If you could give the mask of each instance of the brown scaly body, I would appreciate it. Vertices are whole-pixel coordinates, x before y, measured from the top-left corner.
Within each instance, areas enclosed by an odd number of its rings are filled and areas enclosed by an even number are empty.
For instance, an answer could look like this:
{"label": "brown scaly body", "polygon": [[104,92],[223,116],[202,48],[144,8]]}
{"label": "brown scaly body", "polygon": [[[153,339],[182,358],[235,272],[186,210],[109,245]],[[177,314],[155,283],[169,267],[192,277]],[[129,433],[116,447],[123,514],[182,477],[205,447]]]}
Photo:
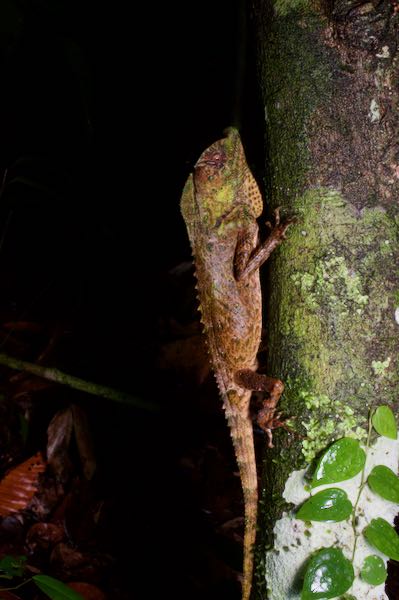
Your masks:
{"label": "brown scaly body", "polygon": [[259,246],[257,218],[262,213],[263,203],[258,186],[248,167],[238,131],[230,127],[226,137],[214,143],[201,155],[185,185],[181,200],[181,209],[187,228],[194,257],[201,314],[212,364],[221,395],[233,442],[243,490],[245,507],[244,559],[242,600],[248,600],[250,596],[253,566],[253,546],[255,542],[258,494],[252,423],[249,413],[249,404],[252,390],[266,390],[269,395],[261,424],[268,434],[270,447],[272,443],[271,430],[276,424],[274,410],[284,386],[281,381],[256,373],[257,363],[256,357],[261,339],[262,309],[259,268],[276,246],[280,245],[290,221],[280,224],[277,211],[275,225],[264,243]]}

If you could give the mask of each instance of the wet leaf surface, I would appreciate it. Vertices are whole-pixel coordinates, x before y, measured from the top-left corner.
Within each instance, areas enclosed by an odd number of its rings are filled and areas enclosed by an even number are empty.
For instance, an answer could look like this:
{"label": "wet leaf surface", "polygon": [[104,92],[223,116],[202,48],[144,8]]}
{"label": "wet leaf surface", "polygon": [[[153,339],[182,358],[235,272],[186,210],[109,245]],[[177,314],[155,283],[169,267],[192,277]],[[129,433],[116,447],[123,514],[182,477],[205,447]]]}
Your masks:
{"label": "wet leaf surface", "polygon": [[323,484],[331,484],[350,479],[359,473],[364,467],[366,456],[358,441],[352,438],[342,438],[330,446],[322,455],[319,460],[311,482],[311,487],[316,487]]}
{"label": "wet leaf surface", "polygon": [[374,555],[370,555],[365,558],[362,566],[360,575],[363,580],[367,583],[374,586],[382,584],[386,580],[387,576],[387,571],[384,562],[380,556]]}
{"label": "wet leaf surface", "polygon": [[390,558],[399,561],[399,537],[395,530],[387,521],[382,518],[377,518],[372,520],[368,526],[363,530],[363,534],[371,545]]}
{"label": "wet leaf surface", "polygon": [[306,521],[329,521],[338,522],[348,518],[351,514],[353,507],[347,496],[346,492],[338,488],[329,488],[315,494],[304,503],[296,514],[296,518]]}
{"label": "wet leaf surface", "polygon": [[301,600],[323,600],[334,598],[343,594],[351,587],[354,579],[354,572],[352,564],[343,554],[341,550],[337,548],[323,548],[314,555],[309,561],[306,569],[302,591]]}
{"label": "wet leaf surface", "polygon": [[373,468],[368,477],[367,482],[372,491],[385,499],[399,504],[399,477],[390,469],[383,465],[378,465]]}
{"label": "wet leaf surface", "polygon": [[56,579],[49,576],[43,575],[36,575],[32,577],[34,582],[51,600],[84,600],[84,597],[78,592],[74,590],[60,581]]}
{"label": "wet leaf surface", "polygon": [[395,417],[392,411],[389,407],[384,405],[385,406],[379,406],[374,412],[372,416],[372,422],[373,426],[378,433],[383,436],[393,439],[397,439],[397,427]]}

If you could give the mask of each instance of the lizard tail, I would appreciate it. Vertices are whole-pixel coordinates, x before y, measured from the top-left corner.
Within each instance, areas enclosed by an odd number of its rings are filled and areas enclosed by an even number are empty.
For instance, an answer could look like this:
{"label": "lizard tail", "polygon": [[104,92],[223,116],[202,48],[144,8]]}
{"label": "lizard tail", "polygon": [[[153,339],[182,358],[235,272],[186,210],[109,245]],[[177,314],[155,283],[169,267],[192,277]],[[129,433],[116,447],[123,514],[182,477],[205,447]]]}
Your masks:
{"label": "lizard tail", "polygon": [[226,410],[226,415],[230,429],[233,442],[240,475],[244,498],[245,514],[244,549],[242,593],[242,600],[249,600],[251,592],[251,588],[254,562],[253,553],[256,535],[258,491],[256,466],[253,437],[253,429],[252,422],[249,415],[238,414],[231,410]]}

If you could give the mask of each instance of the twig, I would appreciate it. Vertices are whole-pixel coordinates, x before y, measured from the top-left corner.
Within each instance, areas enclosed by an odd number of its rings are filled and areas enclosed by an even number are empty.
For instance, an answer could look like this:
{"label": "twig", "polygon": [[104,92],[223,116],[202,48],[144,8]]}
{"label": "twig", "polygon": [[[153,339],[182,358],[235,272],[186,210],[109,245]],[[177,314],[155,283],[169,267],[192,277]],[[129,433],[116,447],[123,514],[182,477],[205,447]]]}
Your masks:
{"label": "twig", "polygon": [[25,371],[42,378],[91,394],[106,398],[113,401],[128,404],[137,408],[152,411],[156,411],[160,407],[156,404],[147,402],[143,399],[118,390],[81,379],[63,372],[55,368],[49,368],[12,357],[4,353],[0,353],[0,364],[16,370]]}

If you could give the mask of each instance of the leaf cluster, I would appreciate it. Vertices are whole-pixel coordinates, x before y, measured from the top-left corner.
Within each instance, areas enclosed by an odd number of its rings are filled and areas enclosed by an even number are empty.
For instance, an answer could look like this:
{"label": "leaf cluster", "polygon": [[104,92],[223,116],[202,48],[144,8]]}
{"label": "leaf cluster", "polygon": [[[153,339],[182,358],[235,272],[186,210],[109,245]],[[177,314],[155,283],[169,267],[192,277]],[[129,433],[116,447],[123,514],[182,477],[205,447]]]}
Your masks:
{"label": "leaf cluster", "polygon": [[[351,438],[341,438],[324,451],[318,461],[310,483],[311,490],[321,485],[332,484],[351,479],[362,472],[357,501],[353,507],[345,491],[337,487],[329,487],[312,495],[297,511],[296,518],[306,521],[340,522],[351,517],[354,525],[356,508],[364,484],[364,472],[366,460],[366,453],[360,446],[359,441]],[[307,564],[302,590],[301,600],[327,600],[342,595],[352,586],[355,576],[352,561],[345,557],[341,549],[334,547],[320,549],[311,556]],[[379,517],[371,520],[362,533],[370,545],[389,558],[399,561],[399,537],[395,530],[385,519]],[[386,500],[399,504],[399,477],[385,465],[376,465],[367,477],[367,485],[376,494]],[[373,427],[378,434],[396,440],[397,430],[395,418],[389,406],[379,406],[370,416],[369,430]],[[387,576],[385,564],[379,555],[370,555],[365,558],[359,575],[363,581],[373,586],[383,583]],[[356,531],[355,538],[354,555],[356,544]]]}
{"label": "leaf cluster", "polygon": [[[5,589],[10,590],[19,588],[27,584],[32,581],[36,586],[52,600],[84,600],[81,594],[77,592],[59,580],[50,576],[42,574],[38,574],[12,587],[4,588],[0,588],[0,592]],[[24,575],[27,558],[23,555],[19,556],[5,555],[0,561],[0,578],[10,580]]]}

